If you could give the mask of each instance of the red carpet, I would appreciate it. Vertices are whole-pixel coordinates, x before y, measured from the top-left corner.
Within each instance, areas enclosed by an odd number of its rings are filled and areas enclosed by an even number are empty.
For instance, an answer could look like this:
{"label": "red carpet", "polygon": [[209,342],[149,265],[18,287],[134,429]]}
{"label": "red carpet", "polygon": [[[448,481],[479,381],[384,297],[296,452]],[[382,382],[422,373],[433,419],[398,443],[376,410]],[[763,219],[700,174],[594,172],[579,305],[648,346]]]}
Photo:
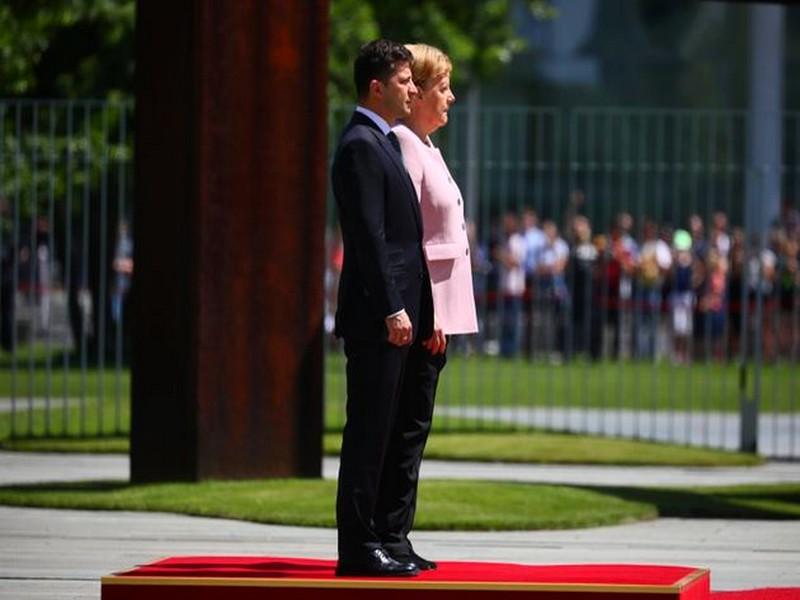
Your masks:
{"label": "red carpet", "polygon": [[469,598],[523,600],[527,598],[569,600],[800,600],[800,588],[769,588],[741,591],[709,592],[709,575],[707,571],[690,567],[643,565],[526,565],[502,563],[441,562],[438,570],[407,579],[335,578],[334,573],[335,561],[278,557],[211,557],[196,556],[168,558],[102,579],[102,600],[256,600],[303,600],[313,598],[332,600],[375,598],[379,593],[381,599],[459,599],[469,592]]}
{"label": "red carpet", "polygon": [[743,591],[737,591],[711,592],[711,600],[800,600],[800,588],[766,588]]}
{"label": "red carpet", "polygon": [[320,598],[328,600],[374,598],[379,590],[381,599],[456,599],[468,592],[469,598],[494,599],[512,597],[518,600],[552,598],[566,600],[641,600],[706,600],[709,596],[709,574],[706,570],[675,566],[633,565],[525,565],[501,563],[441,562],[438,570],[425,572],[414,578],[394,579],[364,578],[338,578],[334,576],[335,561],[276,557],[170,557],[169,558],[102,579],[102,600],[170,599],[215,600],[248,600],[259,598],[274,600]]}

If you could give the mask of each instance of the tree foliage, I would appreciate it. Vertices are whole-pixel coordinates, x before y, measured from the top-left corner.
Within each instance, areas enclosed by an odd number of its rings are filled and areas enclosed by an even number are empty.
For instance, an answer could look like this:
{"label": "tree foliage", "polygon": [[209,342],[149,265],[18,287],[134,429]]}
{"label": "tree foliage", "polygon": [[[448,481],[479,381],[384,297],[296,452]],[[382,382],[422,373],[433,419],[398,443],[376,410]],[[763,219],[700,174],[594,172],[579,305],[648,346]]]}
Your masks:
{"label": "tree foliage", "polygon": [[[515,33],[512,19],[515,2],[511,0],[486,0],[466,2],[459,0],[331,0],[330,88],[329,97],[333,106],[352,100],[354,94],[352,80],[352,59],[360,45],[377,37],[386,37],[403,43],[424,42],[437,46],[447,53],[454,63],[453,79],[456,85],[467,82],[491,79],[510,63],[513,56],[524,48],[524,41]],[[520,5],[540,19],[552,18],[556,13],[547,0],[529,0]]]}
{"label": "tree foliage", "polygon": [[[0,194],[10,197],[21,191],[48,185],[48,161],[55,156],[59,165],[70,158],[86,168],[75,171],[72,185],[80,185],[85,177],[96,187],[103,174],[103,156],[127,162],[131,153],[131,135],[125,140],[105,140],[107,123],[116,123],[126,101],[134,95],[134,37],[136,0],[3,0],[0,4],[0,98],[108,99],[117,101],[91,111],[76,108],[72,113],[73,132],[67,135],[67,107],[61,106],[54,112],[52,106],[29,102],[0,105],[1,155],[14,162],[0,172]],[[498,73],[524,45],[513,30],[512,13],[515,6],[528,10],[545,19],[554,13],[547,0],[479,0],[330,0],[329,84],[328,93],[331,107],[343,106],[353,102],[352,61],[359,47],[368,40],[386,36],[401,42],[427,42],[440,47],[453,58],[455,83],[489,78]],[[55,173],[55,194],[62,196],[67,184],[63,173]],[[23,209],[28,213],[31,195],[23,195]]]}
{"label": "tree foliage", "polygon": [[[135,0],[5,0],[0,6],[0,96],[77,97],[112,97],[133,96]],[[455,65],[455,83],[490,78],[503,68],[525,44],[513,31],[512,14],[515,0],[413,0],[330,0],[329,97],[333,106],[352,100],[352,60],[359,47],[367,41],[379,37],[388,37],[401,42],[426,42],[440,47],[450,55]],[[555,13],[546,0],[527,0],[521,4],[540,18],[548,18]]]}
{"label": "tree foliage", "polygon": [[94,97],[108,97],[133,94],[133,38],[135,15],[135,0],[4,0],[0,5],[0,96]]}

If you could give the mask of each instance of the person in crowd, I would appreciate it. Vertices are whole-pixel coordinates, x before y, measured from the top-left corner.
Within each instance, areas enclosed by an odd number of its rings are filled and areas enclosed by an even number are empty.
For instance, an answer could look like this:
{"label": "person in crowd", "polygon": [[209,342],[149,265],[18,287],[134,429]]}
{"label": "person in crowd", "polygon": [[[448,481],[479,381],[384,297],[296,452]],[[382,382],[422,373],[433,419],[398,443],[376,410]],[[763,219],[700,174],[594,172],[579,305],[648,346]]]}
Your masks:
{"label": "person in crowd", "polygon": [[658,235],[658,229],[654,222],[646,221],[644,227],[644,240],[640,250],[636,281],[636,307],[635,311],[637,340],[637,356],[641,358],[655,359],[658,345],[658,329],[661,309],[662,291],[666,276],[672,265],[672,256],[670,248]]}
{"label": "person in crowd", "polygon": [[413,477],[408,462],[419,440],[406,441],[399,399],[409,348],[419,336],[428,341],[433,334],[433,307],[429,275],[422,245],[423,237],[422,217],[415,188],[403,164],[399,143],[391,128],[400,118],[409,117],[417,91],[411,72],[412,53],[403,46],[387,40],[376,40],[361,47],[353,67],[358,104],[339,141],[332,166],[332,184],[342,231],[344,254],[335,321],[335,334],[344,340],[347,384],[346,422],[343,433],[336,505],[338,540],[337,576],[414,577],[424,566],[413,557],[393,556],[383,542],[393,541],[394,512],[400,503],[398,474],[405,470],[406,477]]}
{"label": "person in crowd", "polygon": [[601,318],[599,300],[599,289],[602,278],[598,271],[600,255],[597,245],[593,241],[590,221],[586,216],[578,215],[573,218],[571,237],[574,241],[571,251],[567,278],[571,291],[572,351],[589,355],[594,361],[600,358],[602,343]]}
{"label": "person in crowd", "polygon": [[123,219],[119,222],[112,269],[114,274],[111,292],[111,307],[112,319],[116,324],[122,320],[125,301],[130,287],[133,270],[133,242],[130,235],[127,221]]}
{"label": "person in crowd", "polygon": [[419,335],[411,345],[404,373],[398,410],[399,433],[404,441],[398,460],[389,461],[396,470],[387,474],[394,482],[386,517],[380,522],[382,546],[397,560],[413,563],[421,570],[436,569],[436,563],[420,557],[414,550],[409,537],[416,509],[418,477],[423,452],[432,424],[436,389],[440,374],[445,365],[448,336],[476,333],[478,324],[473,289],[469,242],[462,195],[431,135],[447,124],[449,111],[456,98],[450,88],[451,61],[441,50],[425,44],[406,45],[412,56],[411,71],[417,94],[413,97],[411,111],[392,129],[399,141],[404,163],[419,199],[423,226],[423,245],[433,298],[434,334],[426,339]]}
{"label": "person in crowd", "polygon": [[694,259],[692,252],[693,238],[687,230],[677,229],[673,237],[674,265],[670,304],[672,315],[673,347],[673,359],[676,364],[687,364],[690,360],[690,344],[693,327],[694,293],[692,285],[692,279]]}
{"label": "person in crowd", "polygon": [[471,220],[467,220],[467,236],[469,243],[469,254],[472,273],[474,295],[478,320],[478,330],[475,336],[459,338],[467,347],[470,351],[474,350],[481,351],[484,347],[486,336],[485,332],[486,328],[487,298],[489,289],[488,280],[493,268],[488,245],[479,241],[477,224]]}
{"label": "person in crowd", "polygon": [[704,323],[705,355],[707,359],[712,357],[718,360],[723,360],[723,336],[725,331],[727,310],[726,301],[728,266],[728,260],[717,247],[712,247],[708,252],[706,285],[699,300],[700,309],[705,315]]}
{"label": "person in crowd", "polygon": [[53,282],[53,267],[50,243],[50,225],[47,217],[41,215],[26,223],[26,229],[18,238],[17,254],[18,260],[18,283],[26,301],[30,304],[31,326],[28,331],[28,340],[32,342],[40,332],[47,332],[50,326],[51,306],[51,297]]}
{"label": "person in crowd", "polygon": [[728,219],[726,214],[722,211],[715,211],[712,217],[712,228],[710,232],[709,241],[710,247],[716,249],[722,257],[727,258],[731,245],[731,239],[728,233]]}
{"label": "person in crowd", "polygon": [[796,237],[788,232],[794,232],[794,226],[789,226],[778,230],[777,238],[777,286],[779,317],[776,329],[778,334],[778,351],[781,356],[797,356],[796,350],[800,345],[800,331],[798,331],[798,320],[800,320],[800,233]]}
{"label": "person in crowd", "polygon": [[705,325],[706,315],[697,299],[703,296],[706,283],[708,251],[711,247],[705,232],[705,226],[702,217],[696,213],[689,216],[689,231],[692,237],[692,276],[691,280],[692,288],[692,316],[693,324],[690,340],[691,346],[689,352],[702,360],[703,337],[706,330]]}
{"label": "person in crowd", "polygon": [[727,295],[727,300],[729,309],[728,320],[728,346],[729,357],[738,356],[741,349],[740,344],[742,333],[743,315],[748,303],[747,298],[743,296],[745,289],[744,275],[746,260],[746,237],[744,231],[740,226],[732,229],[731,242],[731,248],[729,256],[729,275]]}
{"label": "person in crowd", "polygon": [[785,198],[781,205],[779,220],[775,225],[778,229],[782,229],[785,235],[786,239],[800,241],[800,210],[793,205],[792,201]]}
{"label": "person in crowd", "polygon": [[697,214],[692,214],[689,218],[689,231],[692,243],[691,250],[694,256],[699,260],[705,261],[709,245],[705,235],[705,229],[703,220],[701,216]]}
{"label": "person in crowd", "polygon": [[571,246],[576,242],[574,236],[575,232],[573,227],[576,217],[583,215],[586,208],[587,200],[585,192],[581,189],[574,189],[570,192],[564,216],[564,222],[563,233],[565,241]]}
{"label": "person in crowd", "polygon": [[539,225],[538,215],[534,209],[529,207],[525,209],[522,214],[523,235],[525,240],[526,246],[525,266],[526,274],[532,273],[535,269],[536,263],[535,263],[538,252],[545,243],[546,239],[545,235]]}
{"label": "person in crowd", "polygon": [[550,357],[555,359],[555,353],[559,353],[563,356],[566,349],[567,333],[567,316],[570,297],[565,275],[570,253],[568,244],[559,234],[558,228],[554,221],[548,220],[543,223],[543,230],[547,239],[539,254],[537,261],[537,293],[545,307],[545,323],[548,329],[546,335],[548,347],[554,354]]}
{"label": "person in crowd", "polygon": [[340,226],[336,226],[327,229],[326,234],[327,261],[325,267],[324,283],[325,297],[325,304],[324,327],[326,334],[329,334],[328,343],[335,347],[335,336],[332,336],[335,326],[336,297],[344,259],[344,253]]}
{"label": "person in crowd", "polygon": [[[750,251],[746,254],[744,269],[744,282],[746,286],[748,299],[748,305],[750,328],[761,327],[763,355],[765,360],[772,361],[775,356],[775,338],[774,331],[771,325],[773,316],[773,295],[775,290],[777,259],[775,252],[770,248],[762,245],[759,234],[752,234],[750,238]],[[756,305],[761,302],[761,320],[756,324],[758,312]]]}
{"label": "person in crowd", "polygon": [[637,346],[635,317],[636,313],[634,301],[634,272],[639,260],[639,246],[633,234],[634,220],[632,215],[627,212],[620,212],[616,218],[616,226],[619,230],[619,242],[622,246],[632,268],[622,270],[619,285],[620,327],[621,334],[619,346],[621,354],[627,356],[635,355]]}
{"label": "person in crowd", "polygon": [[51,245],[51,226],[49,220],[46,216],[39,216],[35,221],[35,254],[30,258],[37,264],[33,268],[35,272],[34,280],[36,301],[38,308],[38,325],[42,331],[49,332],[51,321],[52,295],[55,275],[54,271],[55,267]]}
{"label": "person in crowd", "polygon": [[526,255],[526,245],[525,240],[520,230],[519,218],[514,211],[507,211],[503,217],[503,235],[501,243],[496,247],[495,260],[498,267],[498,287],[501,297],[500,354],[507,358],[515,357],[519,353],[522,327],[522,305],[525,293],[525,278],[524,263]]}
{"label": "person in crowd", "polygon": [[[624,281],[629,281],[634,273],[635,259],[630,250],[630,246],[626,244],[623,235],[623,230],[618,224],[614,224],[611,231],[606,252],[604,279],[601,285],[602,305],[606,313],[606,320],[612,336],[611,347],[611,353],[613,358],[621,358],[623,350],[622,332],[624,311],[629,309],[623,303],[621,294]],[[627,287],[629,292],[631,287],[629,283]]]}
{"label": "person in crowd", "polygon": [[639,247],[633,234],[634,220],[632,215],[627,212],[622,212],[617,215],[616,223],[621,232],[620,236],[624,245],[632,257],[636,258],[639,251]]}
{"label": "person in crowd", "polygon": [[541,320],[541,311],[536,301],[535,292],[536,286],[535,282],[537,266],[536,262],[540,251],[547,239],[539,226],[538,215],[532,207],[524,208],[522,215],[523,233],[526,246],[524,265],[525,272],[527,297],[523,308],[523,326],[525,334],[523,338],[523,348],[526,354],[530,355],[534,350],[535,328]]}

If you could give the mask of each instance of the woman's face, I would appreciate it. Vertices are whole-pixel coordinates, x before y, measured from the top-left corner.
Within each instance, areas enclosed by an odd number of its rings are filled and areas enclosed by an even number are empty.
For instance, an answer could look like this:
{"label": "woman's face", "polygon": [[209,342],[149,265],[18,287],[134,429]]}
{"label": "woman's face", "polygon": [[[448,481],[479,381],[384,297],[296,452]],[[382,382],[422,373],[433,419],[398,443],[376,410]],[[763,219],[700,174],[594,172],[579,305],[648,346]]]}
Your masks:
{"label": "woman's face", "polygon": [[419,92],[416,98],[413,110],[418,112],[419,119],[433,132],[447,123],[449,107],[455,102],[455,97],[451,90],[449,73],[434,80],[430,86],[423,90],[418,88]]}

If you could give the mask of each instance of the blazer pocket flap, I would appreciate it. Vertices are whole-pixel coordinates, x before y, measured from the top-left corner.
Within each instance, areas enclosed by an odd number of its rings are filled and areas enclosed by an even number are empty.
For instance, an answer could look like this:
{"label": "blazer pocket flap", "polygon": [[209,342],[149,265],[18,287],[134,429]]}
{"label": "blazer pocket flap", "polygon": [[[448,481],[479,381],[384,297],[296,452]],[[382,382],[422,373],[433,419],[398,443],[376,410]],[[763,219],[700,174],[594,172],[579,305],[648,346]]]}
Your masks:
{"label": "blazer pocket flap", "polygon": [[424,249],[426,256],[429,261],[446,260],[450,260],[458,258],[464,255],[466,249],[464,245],[459,243],[442,243],[440,244],[433,244],[425,245]]}

